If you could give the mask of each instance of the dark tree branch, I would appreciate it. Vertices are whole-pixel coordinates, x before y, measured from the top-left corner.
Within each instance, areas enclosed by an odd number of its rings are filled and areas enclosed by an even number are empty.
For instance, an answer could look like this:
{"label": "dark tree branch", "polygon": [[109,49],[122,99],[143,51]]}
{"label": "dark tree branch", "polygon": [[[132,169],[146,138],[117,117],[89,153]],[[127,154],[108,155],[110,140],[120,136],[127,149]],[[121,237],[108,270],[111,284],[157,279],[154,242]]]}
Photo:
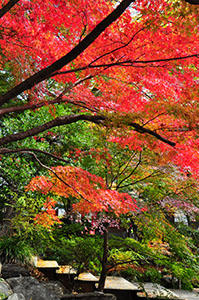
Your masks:
{"label": "dark tree branch", "polygon": [[46,102],[43,102],[35,104],[29,104],[20,106],[16,106],[5,108],[0,109],[0,116],[2,116],[11,113],[20,113],[27,110],[34,110],[42,107],[51,105],[55,104],[66,103],[74,105],[79,107],[84,108],[92,112],[97,112],[97,109],[93,109],[87,106],[85,102],[79,101],[76,102],[70,99],[66,98],[64,98],[64,99],[59,96],[57,98]]}
{"label": "dark tree branch", "polygon": [[125,181],[132,176],[135,171],[139,166],[141,164],[142,156],[142,152],[140,151],[139,155],[139,159],[137,163],[131,172],[118,183],[116,189],[117,191],[120,187],[121,188],[123,182]]}
{"label": "dark tree branch", "polygon": [[128,187],[143,181],[149,178],[155,177],[161,174],[161,172],[159,171],[155,172],[154,172],[145,177],[141,178],[141,179],[136,181],[129,184],[127,184],[119,187],[122,188]]}
{"label": "dark tree branch", "polygon": [[18,1],[19,3],[19,0],[11,0],[1,9],[0,10],[0,18],[2,18]]}
{"label": "dark tree branch", "polygon": [[51,157],[55,159],[66,163],[70,163],[70,161],[68,160],[66,160],[60,157],[45,151],[39,149],[33,148],[26,148],[16,149],[0,148],[0,154],[7,154],[16,153],[33,152],[37,152]]}
{"label": "dark tree branch", "polygon": [[85,120],[98,124],[105,120],[105,116],[101,116],[77,115],[65,115],[67,116],[58,117],[46,123],[23,132],[21,132],[14,134],[9,135],[0,139],[0,146],[7,144],[7,143],[25,139],[25,138],[36,135],[39,133],[54,127],[59,126],[70,124],[81,120]]}
{"label": "dark tree branch", "polygon": [[132,123],[127,124],[133,126],[136,131],[142,133],[148,133],[148,134],[153,136],[159,140],[174,147],[175,145],[175,143],[166,139],[165,138],[161,136],[157,133],[156,132],[146,128],[136,123],[132,122]]}
{"label": "dark tree branch", "polygon": [[[36,135],[44,131],[57,126],[61,126],[77,122],[81,120],[84,121],[88,121],[97,124],[107,125],[105,121],[109,121],[107,117],[102,115],[85,115],[81,114],[83,115],[68,115],[60,117],[58,117],[48,122],[33,128],[26,131],[13,134],[7,136],[2,138],[0,138],[0,146],[4,145],[8,143],[20,140],[22,140],[28,137]],[[163,137],[157,133],[134,122],[131,123],[128,123],[127,126],[132,126],[134,129],[136,131],[143,134],[146,133],[167,144],[175,147],[175,143]]]}
{"label": "dark tree branch", "polygon": [[133,63],[140,64],[147,64],[151,63],[164,62],[174,61],[178,60],[182,60],[195,57],[198,58],[199,58],[199,53],[194,54],[190,55],[189,55],[178,57],[165,58],[161,59],[147,60],[138,60],[133,62]]}
{"label": "dark tree branch", "polygon": [[83,40],[68,53],[64,56],[56,61],[52,64],[36,73],[28,78],[0,97],[0,106],[7,102],[18,95],[27,90],[32,88],[32,87],[46,79],[50,75],[59,70],[72,61],[77,57],[94,42],[101,33],[111,24],[121,16],[126,9],[134,0],[123,0],[117,7],[116,9],[112,12],[92,30]]}
{"label": "dark tree branch", "polygon": [[77,81],[64,89],[55,99],[47,101],[48,102],[42,102],[34,104],[28,104],[20,106],[21,105],[11,107],[1,108],[0,111],[0,116],[2,116],[9,113],[19,113],[29,109],[32,110],[40,108],[44,106],[55,104],[64,103],[66,102],[69,103],[79,106],[86,108],[91,111],[95,111],[86,107],[85,107],[85,103],[80,103],[82,102],[74,103],[76,102],[69,100],[71,99],[63,99],[63,96],[71,90],[71,89],[89,79],[93,78],[93,75],[89,75],[84,78]]}
{"label": "dark tree branch", "polygon": [[195,5],[199,5],[199,0],[184,0],[190,4]]}
{"label": "dark tree branch", "polygon": [[148,27],[143,27],[145,28],[142,28],[135,33],[128,42],[124,43],[122,43],[123,45],[112,50],[104,54],[103,54],[94,60],[90,64],[89,66],[94,64],[97,61],[104,57],[114,53],[115,52],[124,48],[128,46],[139,33],[147,28]]}
{"label": "dark tree branch", "polygon": [[165,112],[159,113],[152,118],[145,122],[143,125],[144,126],[148,124],[154,120],[160,117],[161,116],[166,115],[166,110]]}
{"label": "dark tree branch", "polygon": [[[53,77],[58,75],[62,75],[71,73],[88,69],[94,69],[105,67],[103,68],[108,68],[116,66],[133,67],[138,67],[144,67],[141,65],[154,64],[154,63],[167,62],[181,60],[189,59],[194,57],[199,58],[199,53],[194,54],[178,57],[164,58],[160,59],[148,60],[127,60],[119,61],[111,63],[105,64],[107,63],[99,64],[95,64],[93,65],[92,63],[86,66],[80,67],[75,69],[63,71],[64,72],[56,72],[50,75],[49,77]],[[141,64],[138,66],[137,65]],[[155,65],[150,65],[153,66]]]}
{"label": "dark tree branch", "polygon": [[[117,179],[117,182],[119,178],[123,173],[124,175],[124,173],[129,166],[130,163],[136,155],[136,152],[134,152],[130,157],[126,163],[125,164],[121,163],[118,163],[118,168],[117,172],[115,176],[113,176],[113,172],[111,172],[112,175],[110,187],[111,188],[113,184]],[[118,187],[118,184],[117,185]]]}
{"label": "dark tree branch", "polygon": [[139,260],[137,259],[138,260],[134,259],[131,259],[127,260],[123,260],[116,262],[110,262],[108,263],[112,265],[108,267],[107,268],[107,272],[111,270],[117,266],[120,265],[128,264],[137,262]]}
{"label": "dark tree branch", "polygon": [[[119,171],[119,175],[120,177],[123,173],[124,175],[124,173],[127,169],[135,156],[136,156],[136,152],[134,152],[130,157],[128,161],[127,161],[125,166],[121,171],[120,173]],[[141,156],[141,151],[140,154],[139,156]]]}

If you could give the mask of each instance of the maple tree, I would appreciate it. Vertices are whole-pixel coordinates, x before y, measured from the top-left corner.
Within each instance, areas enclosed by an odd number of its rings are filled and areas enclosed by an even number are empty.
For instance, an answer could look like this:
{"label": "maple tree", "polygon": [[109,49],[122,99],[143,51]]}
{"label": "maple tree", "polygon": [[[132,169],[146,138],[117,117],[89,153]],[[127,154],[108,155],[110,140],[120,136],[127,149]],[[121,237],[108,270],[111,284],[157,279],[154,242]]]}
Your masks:
{"label": "maple tree", "polygon": [[[123,0],[116,7],[115,2],[102,0],[97,2],[84,0],[73,1],[57,0],[20,0],[2,1],[0,8],[0,45],[1,67],[0,107],[1,123],[0,142],[1,166],[6,161],[9,166],[23,166],[20,160],[12,157],[24,156],[24,166],[28,166],[28,160],[34,160],[39,168],[50,169],[55,186],[43,177],[36,177],[34,185],[40,185],[45,193],[50,188],[53,193],[75,196],[78,200],[72,207],[83,213],[91,211],[113,211],[117,214],[128,212],[135,205],[129,194],[109,189],[102,178],[76,166],[69,156],[69,150],[54,145],[65,142],[67,137],[62,137],[62,127],[78,124],[91,132],[96,124],[107,129],[106,140],[128,148],[132,151],[148,151],[148,155],[153,158],[154,165],[164,166],[169,162],[186,175],[188,174],[197,181],[198,171],[198,55],[198,20],[199,10],[197,0],[183,1],[159,0],[151,2],[144,0],[137,1]],[[70,166],[57,166],[57,161],[70,164]],[[135,181],[144,172],[133,174]],[[60,182],[59,173],[68,175]],[[54,211],[51,211],[49,222],[53,220]],[[54,167],[50,168],[46,156]],[[44,219],[48,218],[48,214],[43,213]],[[37,172],[34,167],[33,178]],[[84,126],[82,122],[92,124]],[[9,154],[11,162],[7,160]],[[102,160],[101,154],[97,157]],[[5,168],[2,173],[5,177]],[[93,152],[97,152],[97,147]]]}
{"label": "maple tree", "polygon": [[[114,265],[116,259],[116,265],[133,262],[135,260],[134,255],[130,258],[131,252],[124,254],[123,259],[118,257],[114,250],[108,251],[108,246],[107,232],[109,227],[120,226],[120,222],[114,223],[114,219],[123,216],[123,224],[126,218],[139,225],[139,230],[138,234],[147,238],[147,242],[154,251],[171,251],[174,260],[179,260],[178,253],[186,251],[186,242],[184,242],[182,249],[175,253],[173,249],[171,240],[170,245],[164,241],[171,238],[169,233],[167,237],[167,232],[166,228],[175,232],[176,230],[163,219],[163,229],[160,227],[164,210],[170,214],[175,208],[187,210],[189,216],[197,214],[198,210],[190,201],[188,191],[184,192],[189,186],[193,198],[195,183],[190,180],[186,184],[186,176],[182,177],[176,176],[177,172],[169,173],[161,169],[151,172],[149,159],[142,164],[136,152],[132,154],[126,165],[127,155],[128,152],[126,148],[122,157],[120,148],[120,164],[115,154],[112,158],[108,149],[91,149],[89,153],[93,155],[90,158],[93,162],[93,156],[97,162],[97,168],[101,170],[106,182],[100,176],[92,175],[87,171],[74,167],[56,167],[52,169],[48,177],[41,176],[33,178],[27,187],[28,190],[39,191],[43,194],[56,195],[59,202],[66,201],[73,203],[72,208],[66,211],[67,216],[72,216],[75,212],[83,215],[87,214],[87,218],[91,218],[90,213],[92,213],[91,230],[97,228],[104,235],[104,252],[101,276],[103,280],[107,273]],[[124,190],[129,187],[133,188],[134,194],[136,190],[140,192],[139,199],[143,199],[139,203],[137,208],[136,202],[132,200],[129,194],[120,193],[116,190]],[[88,165],[88,154],[75,148],[74,155],[80,159],[82,165]],[[141,215],[146,209],[140,209],[145,203],[150,210],[150,216]],[[181,264],[176,262],[176,271],[173,269],[174,274],[180,273]],[[147,188],[153,183],[153,190],[151,196]],[[164,263],[169,267],[171,263],[164,257]],[[148,226],[151,217],[155,226]],[[174,197],[178,196],[180,200],[174,199],[168,197],[169,194]],[[103,290],[103,282],[101,279],[99,288]],[[158,186],[161,183],[164,189],[162,192]],[[152,159],[152,171],[154,168],[154,163]],[[113,192],[106,188],[114,188]],[[129,228],[129,220],[125,226]],[[153,214],[156,214],[155,223]],[[94,163],[91,164],[93,170],[94,168]],[[111,267],[106,265],[111,262]],[[183,283],[187,279],[183,277]],[[183,192],[185,199],[182,199]],[[197,273],[193,271],[193,276]],[[103,167],[106,169],[104,174]],[[47,217],[44,224],[48,221]],[[131,160],[133,156],[135,161]],[[124,158],[124,164],[121,163]],[[144,238],[142,243],[146,242]],[[87,162],[83,162],[84,158]],[[108,252],[110,256],[108,259]]]}
{"label": "maple tree", "polygon": [[[197,195],[197,187],[192,178],[187,177],[188,181],[186,184],[186,176],[179,176],[179,171],[168,172],[168,167],[161,167],[154,169],[155,166],[153,158],[148,152],[140,154],[135,151],[134,153],[126,148],[122,152],[118,145],[112,143],[106,145],[106,149],[89,149],[89,151],[81,151],[77,148],[70,154],[78,166],[79,162],[84,168],[99,174],[105,178],[105,180],[86,171],[76,167],[54,167],[48,176],[42,176],[33,178],[27,188],[28,189],[40,191],[39,197],[45,199],[48,194],[59,202],[64,202],[67,218],[75,222],[79,222],[77,216],[74,217],[74,211],[88,214],[93,213],[90,225],[83,225],[81,229],[81,235],[84,238],[83,232],[85,231],[84,226],[88,226],[86,237],[89,232],[89,228],[94,229],[100,229],[104,234],[104,225],[113,226],[119,226],[120,222],[113,223],[114,218],[118,216],[118,212],[128,214],[127,218],[129,219],[132,211],[137,210],[135,203],[127,193],[127,197],[130,201],[121,202],[123,195],[115,191],[108,191],[107,187],[122,190],[128,189],[139,192],[139,198],[150,207],[156,215],[156,223],[148,229],[139,221],[142,217],[136,213],[132,219],[136,224],[140,223],[139,235],[148,236],[148,242],[153,252],[156,251],[170,250],[173,256],[172,261],[178,261],[179,257],[163,240],[168,239],[166,232],[160,230],[161,221],[158,215],[161,210],[160,202],[166,206],[166,210],[174,206],[181,207],[175,199],[178,195],[182,205],[189,201],[192,196],[193,199],[195,187]],[[109,258],[107,258],[108,268],[106,265],[106,272],[116,264],[130,263],[136,261],[134,252],[120,253],[116,249],[109,246]],[[28,222],[37,225],[42,224],[49,227],[58,219],[54,219],[54,215],[55,211],[42,210],[40,213],[37,207],[37,217]],[[75,247],[76,239],[71,237],[71,231],[67,238],[63,221],[56,231],[55,236],[57,242],[60,235],[60,247],[70,247],[70,242],[67,243],[67,239],[71,239],[71,244]],[[172,271],[171,262],[165,257],[163,261],[168,269],[168,272],[174,272],[175,276],[180,271],[181,263],[176,263],[176,270]],[[23,210],[21,213],[22,220],[20,226],[24,227],[24,217],[28,220],[28,215]],[[64,260],[67,253],[63,250],[53,250],[57,253],[63,252],[63,260],[65,264],[69,262]],[[27,198],[26,205],[32,216],[34,209],[28,208],[30,205]],[[194,213],[193,208],[188,203],[190,215]],[[14,227],[19,227],[19,221],[16,217]],[[85,259],[83,266],[86,264],[86,258],[83,254],[79,260]],[[47,201],[51,209],[51,199],[47,199]],[[144,221],[149,217],[142,216]],[[30,227],[28,230],[28,236],[30,236]],[[64,231],[58,234],[60,228]],[[168,199],[167,195],[170,195],[170,203]],[[74,210],[73,212],[71,208],[72,202]],[[49,251],[45,258],[49,258]],[[130,227],[127,221],[126,228]],[[186,251],[183,245],[182,252]],[[88,150],[88,144],[84,147]],[[56,249],[56,245],[50,246]],[[183,278],[183,282],[186,282],[186,278]],[[93,144],[97,145],[96,139]],[[108,211],[109,217],[105,216]],[[146,226],[148,222],[143,221]],[[104,145],[101,139],[100,144]],[[37,199],[34,194],[33,199]],[[60,259],[59,254],[56,259]],[[50,232],[55,229],[51,228]],[[176,232],[175,228],[171,229]],[[113,194],[114,198],[110,198]],[[54,255],[51,259],[55,259]],[[24,235],[27,235],[25,230]],[[96,166],[94,162],[96,159]],[[97,211],[101,213],[96,214]],[[168,228],[169,225],[165,223]],[[182,202],[183,193],[184,197]]]}
{"label": "maple tree", "polygon": [[[97,214],[102,213],[101,220],[102,223],[104,240],[103,248],[102,269],[98,289],[103,290],[107,273],[108,247],[108,227],[113,223],[111,219],[117,218],[121,214],[125,214],[136,211],[137,207],[136,203],[128,193],[119,193],[118,191],[107,189],[107,186],[105,182],[102,178],[92,174],[82,169],[74,167],[62,167],[57,167],[51,168],[50,178],[42,176],[33,178],[27,187],[27,190],[36,191],[46,194],[54,194],[65,198],[74,197],[79,201],[74,203],[73,204],[73,212],[80,213],[82,216],[92,214],[92,219],[101,219]],[[54,222],[58,220],[52,216],[53,210],[44,212],[35,220],[49,226]],[[107,219],[106,212],[113,216]],[[51,203],[49,208],[52,208]],[[92,220],[94,224],[96,221]],[[98,227],[100,223],[98,220]]]}

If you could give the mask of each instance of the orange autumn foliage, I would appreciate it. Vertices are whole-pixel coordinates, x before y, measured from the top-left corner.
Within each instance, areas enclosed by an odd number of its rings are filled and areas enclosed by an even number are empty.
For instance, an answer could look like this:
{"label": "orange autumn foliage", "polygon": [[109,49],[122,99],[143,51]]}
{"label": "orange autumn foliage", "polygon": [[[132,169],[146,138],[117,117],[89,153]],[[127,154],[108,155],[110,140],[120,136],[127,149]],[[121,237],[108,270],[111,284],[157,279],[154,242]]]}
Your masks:
{"label": "orange autumn foliage", "polygon": [[34,219],[35,223],[43,226],[48,228],[55,224],[56,223],[61,223],[60,219],[56,214],[56,212],[54,208],[56,204],[56,201],[52,199],[47,198],[47,199],[43,206],[43,210],[38,214],[36,216]]}
{"label": "orange autumn foliage", "polygon": [[53,194],[67,198],[71,196],[76,198],[76,203],[73,204],[73,210],[80,213],[84,215],[86,214],[100,212],[112,212],[117,216],[120,214],[124,214],[135,211],[137,208],[136,201],[132,199],[130,195],[126,193],[120,193],[117,191],[106,189],[106,185],[104,181],[101,177],[94,175],[80,168],[68,166],[66,167],[59,166],[52,168],[55,173],[60,177],[58,179],[52,172],[49,177],[42,176],[33,178],[27,187],[26,186],[27,190],[35,191],[39,191],[47,195],[49,194]]}

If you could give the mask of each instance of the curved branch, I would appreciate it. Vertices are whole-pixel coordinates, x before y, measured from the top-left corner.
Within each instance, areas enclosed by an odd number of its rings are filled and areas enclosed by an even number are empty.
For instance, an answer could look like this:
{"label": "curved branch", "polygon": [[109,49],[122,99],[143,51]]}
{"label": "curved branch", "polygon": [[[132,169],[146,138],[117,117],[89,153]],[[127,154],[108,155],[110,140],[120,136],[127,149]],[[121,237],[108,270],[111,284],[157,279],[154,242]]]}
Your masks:
{"label": "curved branch", "polygon": [[9,113],[20,113],[27,110],[32,110],[40,108],[44,106],[65,102],[67,102],[67,100],[65,98],[63,101],[62,97],[60,100],[59,95],[56,99],[46,102],[42,102],[34,104],[28,104],[20,106],[18,106],[8,107],[0,109],[0,116],[2,116]]}
{"label": "curved branch", "polygon": [[116,48],[104,54],[103,54],[92,61],[89,65],[90,66],[96,62],[97,61],[104,57],[114,53],[114,52],[118,52],[117,51],[122,49],[128,46],[139,33],[147,28],[149,26],[145,26],[147,27],[144,27],[140,29],[134,34],[133,35],[129,41],[125,43],[123,43],[123,45]]}
{"label": "curved branch", "polygon": [[68,160],[66,160],[60,157],[50,153],[49,152],[34,148],[26,148],[16,149],[0,148],[0,154],[4,154],[17,153],[32,152],[36,152],[41,153],[45,155],[49,156],[57,160],[62,161],[66,163],[70,163],[70,161]]}
{"label": "curved branch", "polygon": [[[75,69],[63,71],[64,72],[56,72],[50,75],[49,77],[54,77],[54,76],[67,74],[88,69],[101,68],[108,68],[116,66],[131,67],[141,67],[146,64],[151,64],[156,63],[173,61],[189,59],[194,57],[199,58],[199,53],[194,54],[178,57],[164,58],[160,59],[148,60],[129,60],[119,61],[111,63],[105,63],[92,65],[92,63],[86,66],[83,66]],[[137,64],[140,64],[141,66],[137,66]],[[152,64],[151,67],[153,66]]]}
{"label": "curved branch", "polygon": [[[76,103],[72,101],[69,99],[63,99],[62,97],[67,93],[73,88],[87,80],[93,78],[93,75],[88,75],[82,79],[78,80],[73,84],[72,84],[64,89],[55,99],[47,101],[34,104],[28,104],[20,106],[21,105],[10,107],[1,108],[0,111],[0,116],[2,116],[9,113],[19,113],[29,109],[32,110],[40,108],[47,105],[63,103],[65,102],[69,103],[89,109],[90,108],[85,107],[85,104],[83,103]],[[90,110],[93,111],[91,108]]]}
{"label": "curved branch", "polygon": [[0,139],[0,146],[7,144],[7,143],[25,139],[25,138],[36,135],[39,133],[54,127],[59,126],[70,124],[78,121],[83,120],[89,121],[94,123],[99,124],[106,119],[106,117],[98,115],[94,116],[84,115],[65,115],[67,116],[58,117],[46,123],[23,132],[21,132],[14,134],[9,135]]}
{"label": "curved branch", "polygon": [[[26,131],[13,134],[0,138],[0,146],[4,145],[8,143],[24,139],[38,134],[44,131],[57,126],[61,126],[77,122],[82,120],[83,121],[88,121],[96,124],[100,124],[105,126],[108,125],[104,122],[107,121],[108,123],[109,119],[105,116],[101,115],[85,115],[81,114],[83,115],[68,115],[60,117],[58,117],[48,122],[33,128]],[[142,133],[142,134],[146,133],[167,144],[171,146],[175,146],[175,143],[163,137],[159,134],[134,122],[131,122],[126,125],[128,126],[132,126],[136,132]]]}
{"label": "curved branch", "polygon": [[155,63],[160,62],[167,62],[171,61],[182,60],[195,57],[198,58],[199,58],[199,53],[194,53],[196,54],[189,55],[178,57],[164,58],[166,59],[161,58],[163,59],[146,60],[139,60],[132,62],[138,64],[140,63],[141,64]]}
{"label": "curved branch", "polygon": [[184,0],[190,4],[195,5],[199,5],[199,0]]}
{"label": "curved branch", "polygon": [[130,123],[127,125],[133,126],[136,131],[140,133],[148,133],[148,134],[153,136],[159,140],[174,147],[176,144],[174,142],[170,141],[167,139],[163,137],[154,131],[153,131],[138,124],[134,122]]}
{"label": "curved branch", "polygon": [[143,181],[149,178],[155,177],[162,174],[161,173],[160,171],[154,171],[154,172],[138,180],[128,184],[121,186],[119,187],[122,188],[123,188],[131,186]]}
{"label": "curved branch", "polygon": [[32,88],[32,87],[46,79],[50,75],[59,70],[79,56],[86,49],[90,46],[105,29],[121,16],[126,9],[134,0],[123,0],[117,7],[114,11],[113,11],[104,19],[76,46],[68,53],[64,56],[59,59],[52,64],[36,73],[28,78],[0,97],[0,106],[7,102],[18,95],[27,90]]}
{"label": "curved branch", "polygon": [[[125,164],[121,164],[119,162],[117,174],[113,177],[112,175],[111,184],[111,188],[112,186],[112,185],[115,181],[116,180],[123,174],[124,174],[124,173],[128,167],[133,158],[136,156],[136,152],[133,152],[132,154]],[[117,191],[117,186],[116,189]],[[123,166],[123,170],[122,168]],[[125,165],[125,168],[124,166]]]}
{"label": "curved branch", "polygon": [[121,188],[122,183],[132,176],[135,171],[139,166],[141,164],[142,156],[142,152],[140,151],[139,155],[139,159],[137,163],[131,172],[118,183],[116,189],[117,191],[120,187]]}

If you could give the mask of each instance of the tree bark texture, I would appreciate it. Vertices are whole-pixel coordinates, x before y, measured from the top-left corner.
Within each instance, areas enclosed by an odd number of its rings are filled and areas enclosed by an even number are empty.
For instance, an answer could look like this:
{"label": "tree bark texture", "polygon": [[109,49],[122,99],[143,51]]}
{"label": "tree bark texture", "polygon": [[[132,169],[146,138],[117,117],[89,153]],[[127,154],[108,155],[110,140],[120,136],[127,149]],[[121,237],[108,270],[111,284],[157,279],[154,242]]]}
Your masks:
{"label": "tree bark texture", "polygon": [[108,230],[105,230],[104,232],[103,239],[104,237],[103,248],[103,252],[102,265],[102,269],[97,290],[99,291],[103,291],[104,290],[105,282],[107,274],[107,268],[108,252]]}
{"label": "tree bark texture", "polygon": [[19,0],[11,0],[1,9],[0,10],[0,18],[2,18],[18,1],[19,3]]}

